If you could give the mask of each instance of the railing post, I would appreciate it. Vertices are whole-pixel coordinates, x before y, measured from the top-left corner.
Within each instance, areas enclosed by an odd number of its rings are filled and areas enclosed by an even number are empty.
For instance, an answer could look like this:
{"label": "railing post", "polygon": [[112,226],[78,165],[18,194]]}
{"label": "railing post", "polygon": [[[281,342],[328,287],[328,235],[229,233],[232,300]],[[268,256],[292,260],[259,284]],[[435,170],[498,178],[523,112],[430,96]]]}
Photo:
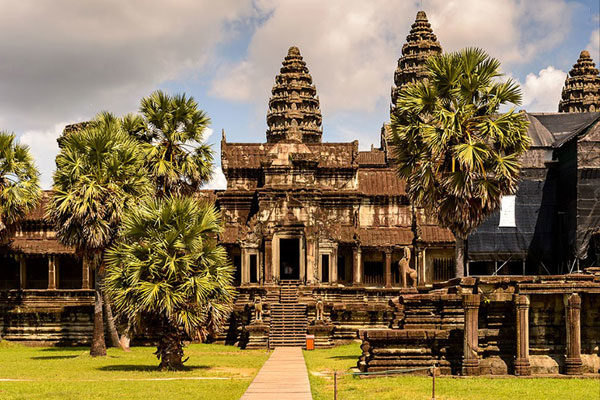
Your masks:
{"label": "railing post", "polygon": [[337,371],[334,371],[334,400],[337,400]]}

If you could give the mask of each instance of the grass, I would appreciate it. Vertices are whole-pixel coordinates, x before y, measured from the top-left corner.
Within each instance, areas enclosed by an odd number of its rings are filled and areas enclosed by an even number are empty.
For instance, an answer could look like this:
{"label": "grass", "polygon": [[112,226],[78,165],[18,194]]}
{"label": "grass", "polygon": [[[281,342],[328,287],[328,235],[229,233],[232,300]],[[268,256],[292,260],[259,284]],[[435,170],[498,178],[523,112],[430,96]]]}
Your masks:
{"label": "grass", "polygon": [[[500,378],[466,378],[438,377],[436,381],[436,399],[441,400],[548,400],[575,400],[600,398],[600,381],[596,379],[564,379],[542,378],[525,379],[513,377],[504,379]],[[364,399],[393,400],[410,400],[431,399],[432,377],[407,376],[385,377],[366,379],[346,375],[338,378],[338,400]],[[347,371],[355,366],[361,351],[357,343],[324,350],[306,351],[304,353],[314,400],[333,399],[333,371]]]}
{"label": "grass", "polygon": [[135,347],[128,353],[115,349],[109,349],[107,357],[93,358],[89,356],[89,349],[81,347],[29,347],[0,341],[0,400],[28,399],[71,400],[122,399],[141,400],[164,399],[239,399],[268,356],[265,351],[243,350],[230,346],[195,344],[185,348],[185,355],[190,358],[186,363],[186,371],[164,372],[157,370],[158,361],[152,353],[156,349],[149,347]]}

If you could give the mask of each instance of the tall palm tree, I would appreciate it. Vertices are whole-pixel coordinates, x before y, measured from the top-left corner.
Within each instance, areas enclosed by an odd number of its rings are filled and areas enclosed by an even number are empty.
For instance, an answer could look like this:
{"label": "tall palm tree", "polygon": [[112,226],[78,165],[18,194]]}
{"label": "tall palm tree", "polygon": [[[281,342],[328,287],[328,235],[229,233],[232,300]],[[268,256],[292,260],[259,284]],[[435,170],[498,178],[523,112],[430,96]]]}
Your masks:
{"label": "tall palm tree", "polygon": [[500,107],[508,104],[519,105],[522,99],[519,85],[511,79],[501,82],[500,62],[478,48],[469,48],[461,51],[437,56],[427,61],[428,80],[407,85],[400,91],[395,112],[392,116],[392,137],[399,176],[406,178],[408,196],[414,204],[437,216],[441,225],[450,229],[456,237],[456,276],[462,276],[464,269],[464,241],[470,232],[499,207],[503,195],[513,194],[517,188],[520,169],[520,156],[528,149],[530,142],[527,132],[527,122],[523,115],[512,108],[505,112],[500,112]]}
{"label": "tall palm tree", "polygon": [[0,239],[6,239],[16,224],[26,213],[37,205],[41,195],[41,191],[39,183],[39,173],[29,152],[28,147],[17,143],[14,134],[0,131]]}
{"label": "tall palm tree", "polygon": [[203,143],[204,133],[210,122],[209,118],[204,111],[200,110],[197,103],[194,99],[183,94],[172,96],[159,90],[142,99],[140,108],[141,116],[129,115],[124,118],[124,128],[133,136],[146,143],[146,158],[149,171],[155,182],[158,196],[164,196],[170,194],[192,194],[212,177],[213,154],[210,146]]}
{"label": "tall palm tree", "polygon": [[129,212],[123,222],[122,238],[106,254],[107,268],[105,287],[113,302],[117,313],[136,327],[144,319],[151,319],[160,337],[156,354],[160,361],[160,368],[177,370],[183,367],[183,341],[191,339],[203,339],[208,334],[217,330],[223,325],[231,310],[233,298],[233,290],[231,286],[232,270],[224,248],[216,243],[216,236],[220,229],[220,216],[213,205],[200,202],[193,198],[176,195],[146,201],[143,205]]}
{"label": "tall palm tree", "polygon": [[108,113],[101,113],[93,121],[80,131],[73,132],[62,138],[60,151],[56,158],[57,169],[54,174],[53,197],[49,207],[49,215],[57,228],[57,237],[64,244],[74,246],[95,271],[95,292],[94,331],[90,354],[94,356],[105,355],[106,351],[104,339],[102,296],[103,260],[104,252],[115,240],[124,212],[136,205],[140,198],[149,193],[151,189],[144,166],[143,155],[139,143],[123,131],[121,121]]}

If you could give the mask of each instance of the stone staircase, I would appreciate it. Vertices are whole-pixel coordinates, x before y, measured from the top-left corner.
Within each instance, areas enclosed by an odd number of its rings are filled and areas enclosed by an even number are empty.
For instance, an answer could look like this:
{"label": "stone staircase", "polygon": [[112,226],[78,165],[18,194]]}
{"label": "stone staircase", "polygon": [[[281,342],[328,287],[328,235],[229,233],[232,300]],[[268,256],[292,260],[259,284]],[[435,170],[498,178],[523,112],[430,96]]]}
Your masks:
{"label": "stone staircase", "polygon": [[294,346],[305,347],[306,335],[308,322],[307,319],[307,306],[304,304],[298,304],[298,288],[299,282],[295,281],[282,281],[281,286],[279,302],[271,304],[271,314],[269,336],[269,346],[272,348],[286,346]]}

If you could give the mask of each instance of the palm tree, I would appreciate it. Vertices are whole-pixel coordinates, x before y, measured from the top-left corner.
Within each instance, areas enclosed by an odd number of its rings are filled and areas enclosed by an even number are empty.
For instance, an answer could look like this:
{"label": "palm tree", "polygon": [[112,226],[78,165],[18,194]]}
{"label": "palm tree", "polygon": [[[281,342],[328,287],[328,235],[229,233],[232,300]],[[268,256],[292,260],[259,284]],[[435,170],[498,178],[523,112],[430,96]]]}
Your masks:
{"label": "palm tree", "polygon": [[183,341],[191,339],[204,339],[207,335],[220,329],[231,311],[234,292],[231,286],[232,270],[224,248],[216,243],[216,236],[220,230],[220,216],[213,205],[200,202],[193,198],[176,195],[146,201],[143,205],[129,212],[123,222],[122,238],[106,254],[107,270],[105,285],[107,292],[113,300],[116,312],[134,326],[139,326],[143,318],[152,321],[160,337],[156,353],[162,369],[177,370],[183,368]]}
{"label": "palm tree", "polygon": [[39,175],[27,146],[16,143],[14,134],[0,131],[0,239],[6,239],[20,219],[30,210],[36,206],[41,196],[41,190],[39,184]]}
{"label": "palm tree", "polygon": [[89,124],[80,131],[73,132],[62,138],[60,151],[56,158],[57,169],[54,174],[53,197],[49,206],[49,216],[56,226],[58,239],[65,245],[74,246],[95,271],[95,292],[94,331],[90,355],[95,356],[106,355],[104,336],[102,287],[104,251],[115,241],[124,212],[132,207],[151,190],[139,143],[122,130],[121,121],[108,113],[101,113]]}
{"label": "palm tree", "polygon": [[147,166],[156,185],[157,194],[161,196],[172,194],[192,194],[212,177],[213,154],[210,146],[203,143],[204,133],[209,124],[210,120],[204,111],[200,110],[197,103],[194,99],[183,94],[172,96],[161,91],[156,91],[149,96],[141,100],[140,111],[142,115],[129,115],[124,118],[124,129],[139,140],[147,144],[146,149]]}
{"label": "palm tree", "polygon": [[406,179],[408,196],[414,204],[437,216],[440,224],[453,232],[456,238],[456,276],[464,276],[464,241],[470,232],[499,207],[503,195],[512,194],[517,190],[520,168],[520,156],[528,149],[530,140],[527,134],[527,122],[523,115],[512,108],[505,112],[499,112],[500,107],[508,104],[519,105],[522,99],[519,85],[511,79],[501,82],[500,62],[478,48],[469,48],[461,51],[437,56],[430,59],[427,64],[429,75],[427,80],[406,85],[400,92],[396,110],[392,117],[392,137],[399,176]]}

